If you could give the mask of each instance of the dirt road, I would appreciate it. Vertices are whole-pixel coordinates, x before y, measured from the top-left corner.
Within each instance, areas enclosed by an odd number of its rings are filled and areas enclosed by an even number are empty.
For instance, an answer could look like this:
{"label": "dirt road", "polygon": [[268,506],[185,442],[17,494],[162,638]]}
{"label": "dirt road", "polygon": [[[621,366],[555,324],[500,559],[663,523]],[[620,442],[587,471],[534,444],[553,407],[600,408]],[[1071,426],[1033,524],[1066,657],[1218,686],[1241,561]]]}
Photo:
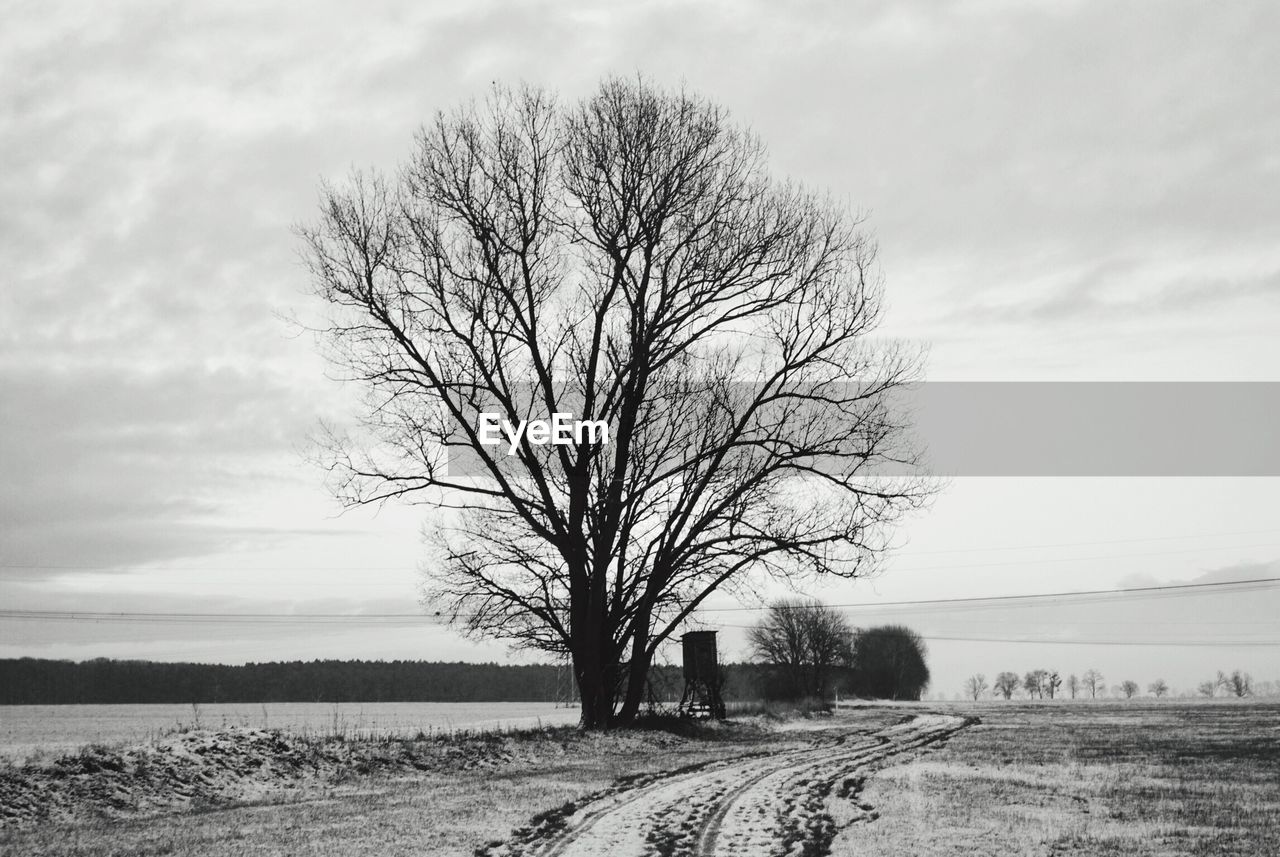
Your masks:
{"label": "dirt road", "polygon": [[802,748],[719,761],[689,769],[633,779],[533,820],[530,826],[516,831],[510,840],[485,850],[492,857],[649,857],[711,857],[715,855],[801,855],[815,857],[826,854],[838,828],[876,817],[872,808],[858,802],[858,793],[870,769],[895,757],[944,740],[969,724],[965,718],[938,714],[924,714],[873,733],[831,730]]}

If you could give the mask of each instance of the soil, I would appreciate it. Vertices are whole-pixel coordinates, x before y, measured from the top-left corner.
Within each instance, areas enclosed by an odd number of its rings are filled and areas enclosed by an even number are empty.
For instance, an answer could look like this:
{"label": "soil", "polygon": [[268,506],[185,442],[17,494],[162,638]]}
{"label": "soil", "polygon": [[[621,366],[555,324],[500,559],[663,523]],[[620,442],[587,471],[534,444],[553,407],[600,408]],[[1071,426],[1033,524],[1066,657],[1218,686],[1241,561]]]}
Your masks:
{"label": "soil", "polygon": [[969,718],[937,714],[910,717],[896,725],[869,733],[835,729],[815,734],[808,746],[723,760],[667,773],[620,781],[608,789],[537,817],[507,840],[495,842],[478,852],[485,857],[592,857],[603,854],[640,857],[709,857],[713,855],[787,855],[791,857],[817,857],[827,854],[838,828],[875,819],[874,808],[858,800],[862,784],[872,770],[908,753],[939,744],[974,721]]}

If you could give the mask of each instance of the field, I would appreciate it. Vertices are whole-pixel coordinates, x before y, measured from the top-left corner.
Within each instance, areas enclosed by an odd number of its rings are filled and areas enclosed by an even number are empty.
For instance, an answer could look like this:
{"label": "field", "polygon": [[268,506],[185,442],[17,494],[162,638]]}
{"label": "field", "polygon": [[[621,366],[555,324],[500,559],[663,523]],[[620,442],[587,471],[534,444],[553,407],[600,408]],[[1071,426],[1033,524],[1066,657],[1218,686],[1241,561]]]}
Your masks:
{"label": "field", "polygon": [[1173,855],[1280,855],[1280,703],[1114,703],[1098,704],[984,704],[967,708],[983,720],[953,740],[944,752],[885,769],[869,780],[862,797],[880,814],[875,824],[849,827],[834,839],[831,854],[841,857],[913,854],[925,857],[967,853],[979,846],[984,854]]}
{"label": "field", "polygon": [[253,855],[362,853],[468,855],[609,854],[697,855],[701,854],[964,855],[1249,855],[1280,854],[1280,703],[1182,702],[1033,704],[1003,703],[870,706],[842,709],[835,717],[774,723],[757,719],[682,733],[647,731],[585,736],[564,729],[495,737],[459,766],[416,771],[382,768],[359,774],[305,778],[236,802],[205,802],[158,814],[89,815],[14,827],[0,834],[0,853],[74,855],[145,854]]}
{"label": "field", "polygon": [[0,759],[20,761],[32,755],[73,750],[85,744],[120,744],[137,742],[179,728],[223,729],[234,726],[287,730],[294,733],[343,734],[354,737],[409,736],[421,731],[449,731],[461,729],[512,729],[576,724],[579,711],[550,703],[530,702],[526,703],[288,703],[172,705],[42,705],[0,706]]}

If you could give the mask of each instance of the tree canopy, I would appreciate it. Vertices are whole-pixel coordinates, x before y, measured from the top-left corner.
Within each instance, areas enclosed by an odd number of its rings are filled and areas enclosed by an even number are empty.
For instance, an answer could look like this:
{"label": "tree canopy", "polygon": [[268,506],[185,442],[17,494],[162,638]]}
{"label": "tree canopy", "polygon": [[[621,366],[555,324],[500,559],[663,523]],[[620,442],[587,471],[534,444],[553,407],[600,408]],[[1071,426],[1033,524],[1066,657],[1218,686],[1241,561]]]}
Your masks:
{"label": "tree canopy", "polygon": [[[863,697],[900,700],[918,700],[929,684],[930,673],[925,659],[927,648],[922,638],[915,632],[903,626],[889,625],[860,630],[855,638],[852,680],[854,692]],[[997,689],[1001,683],[997,678]]]}
{"label": "tree canopy", "polygon": [[853,658],[854,629],[842,614],[816,600],[784,599],[771,605],[765,617],[748,631],[748,640],[755,658],[775,668],[775,681],[769,690],[773,696],[795,699],[807,697],[821,699],[828,695],[839,670],[849,666]]}
{"label": "tree canopy", "polygon": [[[420,130],[410,157],[395,177],[358,172],[340,186],[324,185],[319,221],[300,229],[314,288],[330,311],[323,329],[326,354],[367,393],[360,428],[329,431],[324,455],[337,495],[352,505],[397,500],[434,506],[428,523],[436,555],[427,564],[428,602],[465,631],[572,656],[586,726],[599,727],[635,716],[654,651],[714,593],[749,574],[854,576],[865,572],[884,545],[885,528],[926,496],[922,483],[871,477],[877,463],[911,461],[889,394],[918,375],[915,355],[868,338],[880,318],[882,293],[874,245],[855,216],[826,197],[769,175],[765,146],[716,104],[684,91],[664,91],[642,80],[610,79],[580,103],[566,103],[539,88],[495,88],[487,101],[439,114]],[[481,442],[479,413],[495,413],[513,424],[563,413],[608,424],[608,443],[538,444],[526,436],[508,450]]]}

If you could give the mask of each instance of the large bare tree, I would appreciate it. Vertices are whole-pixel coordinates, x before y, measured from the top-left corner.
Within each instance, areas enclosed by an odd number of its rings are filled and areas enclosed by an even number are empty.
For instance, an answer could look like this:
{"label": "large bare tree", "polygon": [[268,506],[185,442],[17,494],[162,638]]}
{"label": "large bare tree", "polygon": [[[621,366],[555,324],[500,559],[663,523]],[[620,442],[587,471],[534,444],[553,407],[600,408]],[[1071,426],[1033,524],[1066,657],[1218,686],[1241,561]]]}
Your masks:
{"label": "large bare tree", "polygon": [[[428,524],[439,555],[426,566],[429,602],[468,633],[571,655],[586,727],[599,728],[636,715],[654,651],[718,589],[731,587],[745,575],[862,575],[885,544],[885,528],[924,498],[923,483],[869,476],[877,462],[910,460],[889,395],[918,374],[915,355],[869,338],[880,316],[882,292],[872,243],[856,217],[823,196],[769,176],[763,144],[712,102],[638,81],[612,79],[580,103],[566,104],[541,90],[495,88],[489,100],[437,116],[420,131],[411,157],[395,177],[355,174],[340,187],[324,186],[320,220],[301,229],[314,286],[331,311],[324,326],[328,356],[368,393],[362,427],[330,434],[327,456],[338,496],[351,505],[400,499],[437,507]],[[477,415],[491,412],[512,423],[562,414],[608,424],[608,442],[540,443],[529,433],[510,448],[484,444]]]}

